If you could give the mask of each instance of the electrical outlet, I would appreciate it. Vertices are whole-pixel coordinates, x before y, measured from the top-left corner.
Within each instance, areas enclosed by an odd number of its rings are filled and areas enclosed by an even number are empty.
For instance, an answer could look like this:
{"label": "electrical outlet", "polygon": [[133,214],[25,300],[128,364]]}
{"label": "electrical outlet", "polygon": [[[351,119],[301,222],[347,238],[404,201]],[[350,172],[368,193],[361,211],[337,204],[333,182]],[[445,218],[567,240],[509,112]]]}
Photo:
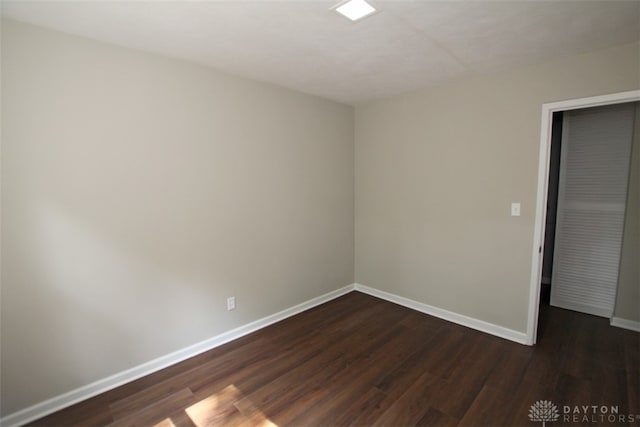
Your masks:
{"label": "electrical outlet", "polygon": [[228,298],[227,299],[227,310],[230,311],[235,309],[236,305],[235,297],[230,297]]}
{"label": "electrical outlet", "polygon": [[511,216],[520,216],[520,203],[512,203],[511,206]]}

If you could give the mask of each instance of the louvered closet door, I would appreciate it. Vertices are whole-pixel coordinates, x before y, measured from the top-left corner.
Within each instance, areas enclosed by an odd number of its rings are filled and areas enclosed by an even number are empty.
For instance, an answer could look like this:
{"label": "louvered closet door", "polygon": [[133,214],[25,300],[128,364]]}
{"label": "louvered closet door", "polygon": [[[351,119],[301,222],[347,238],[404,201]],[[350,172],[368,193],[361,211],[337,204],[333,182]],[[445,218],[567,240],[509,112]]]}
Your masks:
{"label": "louvered closet door", "polygon": [[635,109],[635,103],[617,105],[564,112],[557,218],[551,293],[551,305],[611,318],[614,309],[621,249]]}

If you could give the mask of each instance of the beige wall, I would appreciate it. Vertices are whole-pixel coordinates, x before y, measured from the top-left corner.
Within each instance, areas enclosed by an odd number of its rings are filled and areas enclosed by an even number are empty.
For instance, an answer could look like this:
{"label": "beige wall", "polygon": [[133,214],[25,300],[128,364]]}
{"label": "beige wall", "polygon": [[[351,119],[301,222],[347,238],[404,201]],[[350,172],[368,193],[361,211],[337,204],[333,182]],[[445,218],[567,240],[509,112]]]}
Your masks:
{"label": "beige wall", "polygon": [[[526,331],[537,182],[541,107],[543,103],[636,89],[640,88],[639,44],[632,44],[508,72],[469,79],[444,86],[370,103],[356,108],[355,124],[356,176],[356,282],[521,332]],[[510,217],[510,202],[522,203],[522,217]]]}
{"label": "beige wall", "polygon": [[[129,50],[14,22],[2,22],[2,302],[1,310],[2,414],[6,414],[192,344],[353,282],[353,108],[268,85],[230,76],[184,62]],[[226,312],[226,297],[237,297],[237,310]]]}
{"label": "beige wall", "polygon": [[[180,61],[146,54],[9,21],[2,21],[2,304],[1,308],[2,408],[3,415],[181,348],[353,282],[354,254],[354,109],[268,85],[233,77]],[[356,282],[519,331],[526,327],[542,103],[640,88],[637,43],[502,74],[474,78],[357,107],[355,117],[355,220]],[[522,217],[509,217],[510,202],[522,202]],[[227,313],[224,300],[235,294],[239,308]],[[619,301],[616,313],[627,313]]]}
{"label": "beige wall", "polygon": [[614,316],[622,319],[640,322],[640,189],[640,103],[636,103],[636,109],[634,135],[626,211],[619,277]]}

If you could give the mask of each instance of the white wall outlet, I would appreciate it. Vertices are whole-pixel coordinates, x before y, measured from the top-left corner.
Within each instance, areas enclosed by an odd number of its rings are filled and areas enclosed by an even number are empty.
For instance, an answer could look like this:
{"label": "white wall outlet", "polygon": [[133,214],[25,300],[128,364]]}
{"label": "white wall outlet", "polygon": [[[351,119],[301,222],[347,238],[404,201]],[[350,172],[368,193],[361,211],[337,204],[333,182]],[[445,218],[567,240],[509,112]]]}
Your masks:
{"label": "white wall outlet", "polygon": [[230,311],[235,309],[236,305],[235,297],[230,297],[228,298],[227,299],[227,310]]}
{"label": "white wall outlet", "polygon": [[512,203],[511,206],[511,216],[520,216],[520,203]]}

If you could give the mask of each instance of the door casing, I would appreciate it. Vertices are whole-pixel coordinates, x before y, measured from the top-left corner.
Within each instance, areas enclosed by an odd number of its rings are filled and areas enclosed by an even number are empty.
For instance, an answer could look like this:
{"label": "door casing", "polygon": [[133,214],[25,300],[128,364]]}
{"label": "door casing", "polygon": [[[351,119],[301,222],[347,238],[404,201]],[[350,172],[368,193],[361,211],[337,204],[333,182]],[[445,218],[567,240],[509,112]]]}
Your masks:
{"label": "door casing", "polygon": [[547,198],[549,172],[552,116],[554,112],[640,101],[640,90],[629,91],[591,97],[574,99],[544,104],[542,106],[537,193],[532,253],[531,272],[526,341],[528,345],[534,345],[536,341],[542,269]]}

